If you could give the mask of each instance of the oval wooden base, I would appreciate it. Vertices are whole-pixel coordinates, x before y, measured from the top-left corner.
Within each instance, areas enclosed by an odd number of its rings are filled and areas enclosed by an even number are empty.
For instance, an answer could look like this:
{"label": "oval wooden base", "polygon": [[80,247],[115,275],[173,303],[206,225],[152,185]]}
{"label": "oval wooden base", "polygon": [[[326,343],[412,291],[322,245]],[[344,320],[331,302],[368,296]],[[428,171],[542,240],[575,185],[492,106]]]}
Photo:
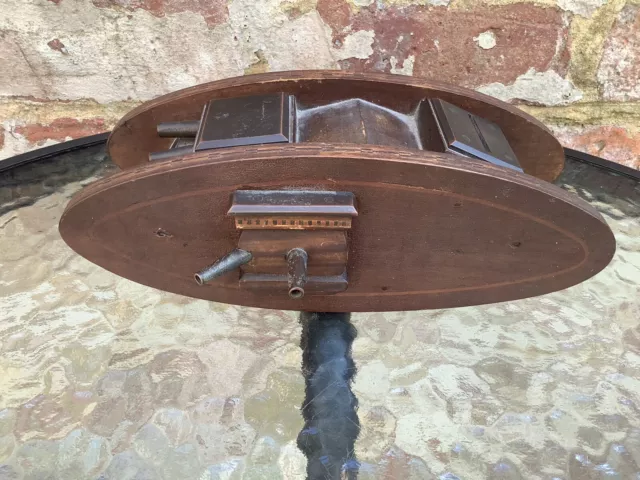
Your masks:
{"label": "oval wooden base", "polygon": [[[313,144],[220,149],[126,171],[90,185],[70,202],[59,224],[63,239],[82,256],[116,274],[148,286],[196,298],[255,307],[315,311],[385,311],[442,308],[492,303],[544,294],[578,284],[607,266],[615,250],[614,236],[595,208],[557,187],[524,174],[451,155],[404,151],[383,147]],[[353,221],[347,270],[349,283],[347,292],[323,296],[305,296],[302,300],[240,288],[238,273],[232,272],[202,287],[193,280],[194,273],[236,247],[239,234],[227,213],[233,192],[238,189],[279,189],[300,187],[354,192],[360,214]]]}
{"label": "oval wooden base", "polygon": [[560,144],[542,123],[514,106],[472,90],[436,81],[391,74],[358,74],[336,71],[294,71],[290,72],[277,72],[226,79],[196,86],[168,94],[145,103],[128,113],[115,127],[110,137],[108,145],[112,160],[123,169],[139,166],[148,163],[149,152],[167,151],[173,140],[159,137],[156,128],[159,122],[192,121],[200,119],[204,105],[211,100],[282,92],[293,95],[301,105],[324,105],[333,102],[356,98],[362,99],[404,114],[412,112],[423,98],[438,98],[495,123],[501,128],[525,173],[547,181],[552,181],[561,173],[564,163],[564,153]]}

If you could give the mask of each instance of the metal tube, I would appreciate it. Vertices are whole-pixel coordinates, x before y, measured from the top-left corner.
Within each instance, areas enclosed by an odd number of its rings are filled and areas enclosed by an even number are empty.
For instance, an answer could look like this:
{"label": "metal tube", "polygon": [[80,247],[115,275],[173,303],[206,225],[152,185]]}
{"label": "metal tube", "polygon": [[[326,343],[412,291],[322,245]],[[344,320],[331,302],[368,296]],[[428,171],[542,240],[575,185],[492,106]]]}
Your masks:
{"label": "metal tube", "polygon": [[149,155],[149,161],[153,162],[157,161],[166,160],[173,158],[182,156],[188,154],[193,153],[193,146],[189,146],[185,147],[181,147],[175,148],[169,150],[157,152],[151,152]]}
{"label": "metal tube", "polygon": [[203,285],[208,282],[245,264],[252,260],[252,255],[250,252],[240,249],[235,249],[218,260],[213,264],[194,275],[195,280],[199,285]]}
{"label": "metal tube", "polygon": [[162,122],[157,125],[157,132],[160,137],[195,137],[200,125],[200,121],[188,121],[184,122]]}
{"label": "metal tube", "polygon": [[288,252],[286,256],[288,267],[288,276],[289,296],[293,299],[300,299],[304,297],[304,286],[307,280],[307,270],[308,256],[305,250],[301,248],[294,248]]}

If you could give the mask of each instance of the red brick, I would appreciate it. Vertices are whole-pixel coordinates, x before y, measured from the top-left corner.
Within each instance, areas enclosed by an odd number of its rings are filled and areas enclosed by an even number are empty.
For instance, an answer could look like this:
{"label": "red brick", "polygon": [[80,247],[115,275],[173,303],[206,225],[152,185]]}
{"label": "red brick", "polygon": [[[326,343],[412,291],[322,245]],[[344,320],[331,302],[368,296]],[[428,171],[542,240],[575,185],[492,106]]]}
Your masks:
{"label": "red brick", "polygon": [[47,140],[64,141],[69,137],[74,138],[78,138],[103,132],[108,130],[103,120],[99,118],[80,121],[72,118],[60,118],[47,125],[32,124],[15,127],[15,133],[24,136],[30,143],[35,144],[43,143]]}
{"label": "red brick", "polygon": [[201,14],[209,26],[215,26],[223,23],[228,19],[227,0],[93,0],[93,4],[98,7],[105,8],[120,7],[131,11],[139,9],[147,10],[155,16],[160,17],[167,15],[184,12],[190,12]]}
{"label": "red brick", "polygon": [[623,164],[633,168],[640,169],[640,133],[633,134],[621,127],[609,126],[600,126],[578,131],[570,129],[560,129],[556,133],[556,135],[563,145],[567,147],[601,157],[614,162]]}
{"label": "red brick", "polygon": [[[531,68],[541,71],[553,69],[561,75],[566,73],[569,58],[567,26],[563,23],[561,11],[556,8],[545,8],[531,4],[519,4],[489,7],[480,5],[469,11],[451,10],[445,7],[408,6],[377,9],[374,4],[355,13],[345,10],[345,0],[319,0],[318,12],[333,30],[335,40],[341,40],[349,31],[370,30],[375,31],[374,52],[367,60],[348,59],[342,62],[342,68],[358,71],[390,71],[392,55],[400,66],[408,56],[415,55],[414,75],[432,78],[469,87],[475,87],[492,82],[511,83]],[[490,29],[495,34],[497,42],[495,47],[487,50],[480,48],[473,38]]]}
{"label": "red brick", "polygon": [[46,44],[52,49],[60,52],[64,54],[68,54],[66,47],[57,37]]}
{"label": "red brick", "polygon": [[318,0],[316,8],[319,14],[326,24],[332,27],[334,32],[338,32],[349,26],[351,19],[351,7],[343,0]]}

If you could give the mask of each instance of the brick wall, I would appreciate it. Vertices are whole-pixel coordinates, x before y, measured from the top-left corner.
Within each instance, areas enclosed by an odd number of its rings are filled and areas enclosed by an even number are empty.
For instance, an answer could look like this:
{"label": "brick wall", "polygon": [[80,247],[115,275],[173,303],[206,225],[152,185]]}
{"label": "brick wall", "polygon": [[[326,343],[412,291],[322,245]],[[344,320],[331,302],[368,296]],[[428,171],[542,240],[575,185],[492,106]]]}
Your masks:
{"label": "brick wall", "polygon": [[360,71],[381,71],[434,78],[473,88],[519,105],[551,127],[565,145],[640,169],[640,0],[538,0],[534,1],[476,0],[0,0],[0,159],[42,146],[111,129],[118,118],[143,100],[199,83],[247,73],[305,68],[324,68]]}

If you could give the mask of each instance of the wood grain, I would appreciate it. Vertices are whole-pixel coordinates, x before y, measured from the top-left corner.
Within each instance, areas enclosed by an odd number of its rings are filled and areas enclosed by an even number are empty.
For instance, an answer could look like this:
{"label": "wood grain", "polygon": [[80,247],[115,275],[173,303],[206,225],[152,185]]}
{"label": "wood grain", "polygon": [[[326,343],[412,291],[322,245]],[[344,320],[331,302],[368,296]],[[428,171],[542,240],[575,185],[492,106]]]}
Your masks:
{"label": "wood grain", "polygon": [[563,169],[564,157],[562,147],[545,126],[534,118],[515,107],[483,94],[460,87],[430,80],[390,74],[361,74],[336,71],[298,71],[294,72],[277,72],[227,79],[196,86],[172,93],[147,102],[127,114],[116,126],[109,139],[108,146],[111,159],[124,170],[147,163],[149,152],[168,150],[172,139],[158,137],[156,125],[161,122],[199,120],[205,103],[215,99],[283,92],[295,95],[298,104],[325,105],[331,102],[354,98],[359,98],[408,115],[424,97],[436,97],[496,123],[500,126],[526,173],[547,181],[553,181]]}
{"label": "wood grain", "polygon": [[[449,155],[373,146],[321,144],[289,144],[233,148],[197,153],[184,158],[127,170],[88,186],[70,202],[60,222],[60,232],[67,243],[87,259],[119,275],[145,285],[193,297],[227,303],[266,308],[318,311],[378,311],[444,308],[491,303],[544,294],[578,284],[606,267],[616,249],[613,234],[599,214],[589,204],[553,185],[524,174]],[[237,246],[239,233],[227,213],[235,189],[309,188],[354,192],[359,210],[349,234],[348,291],[330,296],[306,296],[301,300],[239,288],[238,275],[228,274],[201,288],[193,282],[193,273]]]}

